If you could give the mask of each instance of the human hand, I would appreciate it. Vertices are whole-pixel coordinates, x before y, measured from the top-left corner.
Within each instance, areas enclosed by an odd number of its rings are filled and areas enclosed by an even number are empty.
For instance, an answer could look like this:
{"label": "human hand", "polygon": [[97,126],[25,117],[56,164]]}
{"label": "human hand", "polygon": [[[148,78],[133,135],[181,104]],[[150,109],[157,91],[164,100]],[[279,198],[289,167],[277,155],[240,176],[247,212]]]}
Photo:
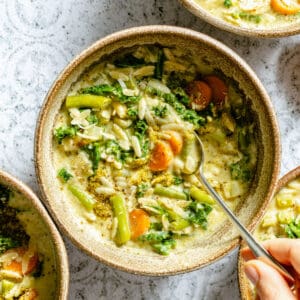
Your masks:
{"label": "human hand", "polygon": [[247,276],[256,288],[259,296],[261,300],[290,300],[300,299],[299,287],[300,269],[300,240],[283,238],[281,239],[276,239],[264,242],[263,245],[267,251],[281,263],[287,266],[292,266],[297,276],[295,284],[296,290],[296,296],[291,290],[286,280],[282,277],[278,271],[262,261],[258,259],[253,259],[255,258],[249,248],[242,249],[241,254],[243,258],[247,261],[245,264],[245,272]]}

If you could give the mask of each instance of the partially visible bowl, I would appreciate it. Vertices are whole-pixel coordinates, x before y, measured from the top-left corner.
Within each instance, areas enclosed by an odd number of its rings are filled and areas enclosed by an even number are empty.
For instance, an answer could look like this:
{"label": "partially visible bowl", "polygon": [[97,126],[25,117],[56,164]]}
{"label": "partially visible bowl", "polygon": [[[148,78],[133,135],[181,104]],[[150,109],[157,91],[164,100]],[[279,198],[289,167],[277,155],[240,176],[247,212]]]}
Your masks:
{"label": "partially visible bowl", "polygon": [[[284,26],[276,26],[276,23],[272,22],[270,28],[260,28],[257,26],[253,26],[252,28],[248,28],[237,25],[232,24],[217,16],[203,7],[200,3],[202,1],[190,0],[179,0],[180,3],[189,10],[193,14],[214,26],[219,28],[236,34],[261,38],[270,38],[281,37],[299,34],[300,32],[300,18],[297,17],[296,21]],[[219,6],[223,5],[223,1],[219,1]]]}
{"label": "partially visible bowl", "polygon": [[[254,290],[245,274],[244,270],[244,266],[245,262],[240,253],[239,252],[238,265],[238,274],[240,291],[241,297],[243,300],[247,300],[256,299],[255,297]],[[284,187],[290,182],[294,180],[295,179],[300,177],[300,166],[299,166],[288,173],[281,178],[278,183],[276,187],[275,195]],[[263,217],[268,210],[268,209],[275,201],[275,196],[268,204],[264,209],[264,213],[262,217]],[[242,248],[246,246],[244,242],[241,246],[241,248]],[[261,225],[260,221],[258,224]]]}
{"label": "partially visible bowl", "polygon": [[[67,254],[63,241],[59,233],[50,217],[38,198],[25,184],[5,172],[0,171],[0,184],[7,188],[11,191],[19,194],[20,196],[21,202],[17,202],[15,206],[18,210],[19,204],[17,203],[22,203],[22,209],[29,209],[34,215],[36,214],[41,219],[36,223],[39,226],[43,227],[43,236],[39,236],[41,240],[47,241],[47,245],[53,249],[47,249],[47,254],[49,250],[53,254],[54,266],[53,272],[56,277],[52,277],[57,281],[51,284],[55,286],[55,299],[63,300],[67,299],[69,283],[69,270]],[[40,294],[38,299],[45,299]],[[48,260],[43,263],[44,265],[48,263]],[[48,293],[47,296],[49,296],[49,291],[44,291]],[[41,271],[44,268],[43,265]],[[47,270],[51,270],[48,267]]]}
{"label": "partially visible bowl", "polygon": [[118,269],[138,274],[153,275],[170,275],[190,271],[208,264],[224,256],[240,242],[239,235],[228,220],[218,226],[219,230],[213,234],[207,239],[197,240],[192,246],[180,251],[174,250],[171,256],[163,257],[156,254],[142,255],[131,251],[125,247],[118,247],[102,239],[93,232],[85,230],[86,226],[77,215],[72,214],[72,205],[63,195],[53,163],[53,128],[60,109],[70,88],[90,66],[110,54],[136,45],[153,44],[159,44],[164,46],[177,47],[184,51],[190,51],[197,57],[205,57],[212,65],[237,81],[240,87],[252,101],[252,106],[257,124],[257,138],[259,146],[259,154],[256,172],[248,196],[240,203],[235,211],[238,216],[248,228],[253,228],[267,201],[272,197],[279,170],[280,156],[279,134],[275,116],[269,97],[257,77],[247,64],[234,52],[219,42],[207,36],[188,29],[166,26],[149,26],[129,29],[111,35],[100,40],[84,51],[71,62],[55,81],[47,96],[41,111],[36,131],[35,148],[35,158],[37,175],[44,201],[57,223],[63,231],[81,249],[98,260]]}

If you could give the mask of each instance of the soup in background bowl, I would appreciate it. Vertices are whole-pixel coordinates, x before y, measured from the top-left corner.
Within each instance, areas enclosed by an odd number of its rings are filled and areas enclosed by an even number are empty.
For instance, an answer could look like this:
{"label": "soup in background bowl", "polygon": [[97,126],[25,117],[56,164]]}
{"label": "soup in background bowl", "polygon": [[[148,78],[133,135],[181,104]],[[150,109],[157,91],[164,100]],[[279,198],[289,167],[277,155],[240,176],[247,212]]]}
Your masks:
{"label": "soup in background bowl", "polygon": [[[265,200],[271,195],[278,171],[277,160],[279,155],[277,126],[267,96],[250,69],[229,49],[205,36],[186,29],[161,26],[152,26],[132,29],[115,34],[100,41],[84,52],[69,66],[54,85],[48,96],[41,114],[36,135],[36,166],[45,201],[60,225],[79,247],[107,264],[136,273],[156,275],[177,273],[196,268],[222,256],[238,243],[238,234],[203,188],[196,175],[189,175],[196,170],[199,159],[193,132],[197,131],[203,141],[207,158],[205,173],[211,183],[240,217],[245,219],[247,224],[254,223]],[[265,177],[259,177],[262,171]]]}
{"label": "soup in background bowl", "polygon": [[32,300],[37,299],[67,299],[68,275],[68,270],[67,257],[63,242],[53,224],[39,201],[29,189],[22,184],[18,182],[7,174],[0,172],[0,279],[0,299],[17,299],[24,300],[28,299]]}
{"label": "soup in background bowl", "polygon": [[300,3],[296,0],[289,1],[285,0],[255,0],[251,1],[245,0],[206,0],[202,1],[198,0],[180,0],[181,3],[194,14],[202,18],[208,22],[224,30],[231,31],[238,34],[261,37],[273,37],[286,36],[299,33],[300,29]]}
{"label": "soup in background bowl", "polygon": [[[297,168],[288,173],[283,177],[280,180],[277,187],[275,196],[271,200],[266,209],[261,221],[258,224],[254,231],[254,235],[257,240],[262,242],[267,240],[271,240],[277,238],[291,238],[293,239],[300,238],[300,167]],[[240,254],[239,256],[239,282],[242,299],[256,299],[256,291],[244,273],[244,261]]]}

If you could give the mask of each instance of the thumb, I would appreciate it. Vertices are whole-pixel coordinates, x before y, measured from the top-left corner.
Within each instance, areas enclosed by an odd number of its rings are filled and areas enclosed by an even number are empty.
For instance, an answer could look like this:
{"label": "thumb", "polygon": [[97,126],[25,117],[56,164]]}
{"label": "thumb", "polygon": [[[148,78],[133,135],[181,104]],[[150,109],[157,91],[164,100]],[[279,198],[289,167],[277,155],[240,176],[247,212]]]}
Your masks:
{"label": "thumb", "polygon": [[290,300],[294,300],[296,299],[289,287],[287,283],[281,275],[274,269],[270,266],[261,261],[257,260],[249,260],[245,265],[245,272],[247,276],[256,288],[261,300],[283,300],[281,299]]}

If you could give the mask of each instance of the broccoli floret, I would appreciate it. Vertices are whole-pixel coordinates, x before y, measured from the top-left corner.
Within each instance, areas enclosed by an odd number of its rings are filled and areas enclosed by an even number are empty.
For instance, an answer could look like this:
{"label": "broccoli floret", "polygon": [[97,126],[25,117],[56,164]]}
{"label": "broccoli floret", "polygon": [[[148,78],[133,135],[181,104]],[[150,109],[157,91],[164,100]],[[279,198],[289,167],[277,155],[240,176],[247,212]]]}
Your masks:
{"label": "broccoli floret", "polygon": [[58,172],[57,176],[64,182],[66,182],[71,178],[74,176],[68,172],[65,168],[61,168]]}
{"label": "broccoli floret", "polygon": [[71,137],[75,136],[77,132],[77,128],[73,126],[69,126],[71,127],[60,127],[55,129],[54,135],[57,140],[58,143],[61,144],[63,139],[67,137]]}

